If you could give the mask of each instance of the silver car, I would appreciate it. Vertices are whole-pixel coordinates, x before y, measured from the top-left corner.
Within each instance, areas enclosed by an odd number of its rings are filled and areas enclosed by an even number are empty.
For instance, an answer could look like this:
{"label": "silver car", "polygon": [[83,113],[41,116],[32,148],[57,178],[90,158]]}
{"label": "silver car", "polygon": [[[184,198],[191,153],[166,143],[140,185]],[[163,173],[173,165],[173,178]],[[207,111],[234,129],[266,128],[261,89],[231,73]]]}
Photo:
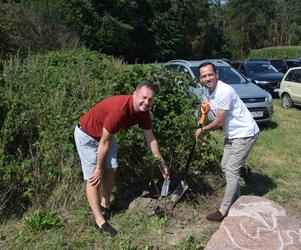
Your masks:
{"label": "silver car", "polygon": [[[166,63],[165,66],[167,69],[188,74],[195,79],[199,79],[198,66],[203,63],[208,62],[213,63],[216,67],[218,74],[219,79],[224,82],[231,85],[236,91],[251,113],[253,117],[257,123],[263,123],[271,121],[273,112],[273,102],[272,97],[269,93],[257,86],[253,83],[249,81],[235,69],[225,62],[221,60],[208,59],[210,60],[195,61],[177,60],[173,60]],[[192,93],[196,95],[201,98],[204,93],[206,87],[201,86],[196,88],[191,88]]]}

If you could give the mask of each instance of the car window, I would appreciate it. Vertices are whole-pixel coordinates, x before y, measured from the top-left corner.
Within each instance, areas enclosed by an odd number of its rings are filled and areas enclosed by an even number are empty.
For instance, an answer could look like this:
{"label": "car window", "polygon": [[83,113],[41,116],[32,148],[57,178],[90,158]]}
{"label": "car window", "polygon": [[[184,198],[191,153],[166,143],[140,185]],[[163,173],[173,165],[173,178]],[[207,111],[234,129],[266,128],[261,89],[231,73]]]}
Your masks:
{"label": "car window", "polygon": [[294,79],[295,82],[300,83],[301,83],[301,70],[300,69],[296,69],[298,70],[295,70]]}
{"label": "car window", "polygon": [[239,69],[242,74],[246,74],[245,66],[242,64],[241,64]]}
{"label": "car window", "polygon": [[286,62],[287,64],[290,68],[295,67],[301,66],[301,63],[297,62],[298,61],[287,60]]}
{"label": "car window", "polygon": [[291,70],[287,75],[285,78],[286,81],[296,82],[301,83],[301,69],[297,69],[295,70]]}
{"label": "car window", "polygon": [[178,72],[179,72],[191,77],[189,70],[189,68],[188,70],[185,66],[179,65],[179,67]]}
{"label": "car window", "polygon": [[178,65],[166,65],[165,67],[169,70],[174,71],[178,71]]}
{"label": "car window", "polygon": [[247,83],[246,79],[237,72],[234,68],[226,66],[217,66],[217,70],[219,79],[224,82],[228,84],[243,84]]}
{"label": "car window", "polygon": [[271,60],[271,64],[280,72],[285,72],[287,70],[287,66],[285,62],[281,60]]}
{"label": "car window", "polygon": [[293,80],[294,72],[296,71],[292,70],[287,74],[286,78],[285,76],[285,81],[292,81]]}
{"label": "car window", "polygon": [[231,63],[231,66],[237,69],[239,69],[240,63],[236,62],[232,62],[234,63]]}
{"label": "car window", "polygon": [[199,79],[199,76],[198,67],[191,67],[191,69],[196,79]]}
{"label": "car window", "polygon": [[270,64],[268,64],[263,62],[253,63],[254,62],[246,64],[246,65],[248,72],[252,74],[253,73],[272,73],[279,72]]}

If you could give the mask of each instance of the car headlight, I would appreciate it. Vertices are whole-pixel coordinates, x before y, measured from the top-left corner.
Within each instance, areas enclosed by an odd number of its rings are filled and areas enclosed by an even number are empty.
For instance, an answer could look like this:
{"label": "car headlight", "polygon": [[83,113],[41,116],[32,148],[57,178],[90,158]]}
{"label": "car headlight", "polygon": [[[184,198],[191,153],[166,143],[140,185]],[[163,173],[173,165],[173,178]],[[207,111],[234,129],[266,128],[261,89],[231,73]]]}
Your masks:
{"label": "car headlight", "polygon": [[269,81],[261,81],[255,80],[255,83],[258,84],[266,85],[270,83]]}
{"label": "car headlight", "polygon": [[273,99],[271,94],[267,92],[267,97],[265,99],[266,102],[272,103]]}

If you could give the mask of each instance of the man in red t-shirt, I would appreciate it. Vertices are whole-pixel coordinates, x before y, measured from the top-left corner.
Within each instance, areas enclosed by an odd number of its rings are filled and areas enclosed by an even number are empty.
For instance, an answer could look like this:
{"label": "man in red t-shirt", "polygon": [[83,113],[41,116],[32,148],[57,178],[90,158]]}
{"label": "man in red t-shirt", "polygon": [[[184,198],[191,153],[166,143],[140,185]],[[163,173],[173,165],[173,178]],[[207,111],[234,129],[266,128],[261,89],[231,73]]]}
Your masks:
{"label": "man in red t-shirt", "polygon": [[[97,230],[101,232],[106,232],[113,236],[118,232],[107,222],[110,212],[109,207],[111,190],[115,182],[115,178],[118,165],[117,160],[117,145],[114,139],[113,135],[123,129],[126,129],[136,124],[142,128],[146,142],[152,153],[155,157],[162,160],[162,164],[160,168],[164,179],[169,179],[169,168],[164,162],[160,152],[158,143],[152,131],[151,124],[151,119],[149,111],[153,102],[155,94],[155,88],[151,85],[146,83],[138,85],[136,89],[132,95],[124,95],[108,97],[98,103],[81,117],[78,124],[75,129],[74,135],[77,149],[80,157],[84,178],[86,181],[86,193],[89,204],[95,217]],[[99,186],[102,186],[102,200],[99,199]]]}

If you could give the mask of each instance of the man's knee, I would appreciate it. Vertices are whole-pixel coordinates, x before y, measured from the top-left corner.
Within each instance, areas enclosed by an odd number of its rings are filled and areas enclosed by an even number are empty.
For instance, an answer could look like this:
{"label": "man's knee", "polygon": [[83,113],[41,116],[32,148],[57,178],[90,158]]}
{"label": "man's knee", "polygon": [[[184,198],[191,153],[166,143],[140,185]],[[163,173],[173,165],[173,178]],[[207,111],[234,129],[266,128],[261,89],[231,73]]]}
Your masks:
{"label": "man's knee", "polygon": [[239,180],[239,171],[226,170],[225,173],[225,177],[227,181],[234,181]]}

